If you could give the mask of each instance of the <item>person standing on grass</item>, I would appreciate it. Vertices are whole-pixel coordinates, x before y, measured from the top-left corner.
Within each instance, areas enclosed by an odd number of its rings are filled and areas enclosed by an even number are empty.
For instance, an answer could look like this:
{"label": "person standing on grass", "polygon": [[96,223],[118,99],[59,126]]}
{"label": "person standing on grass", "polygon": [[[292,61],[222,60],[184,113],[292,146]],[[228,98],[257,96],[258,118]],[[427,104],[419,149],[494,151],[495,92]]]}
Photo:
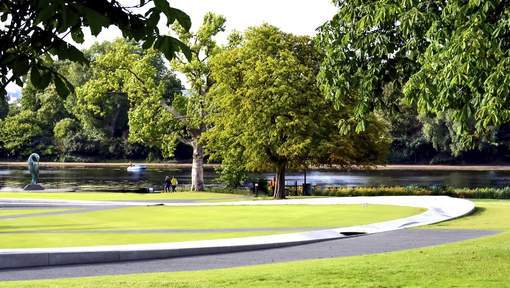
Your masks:
{"label": "person standing on grass", "polygon": [[171,182],[171,180],[169,176],[166,176],[164,180],[164,192],[170,192]]}
{"label": "person standing on grass", "polygon": [[174,175],[171,180],[171,184],[172,192],[175,192],[176,190],[177,184],[178,186],[178,181],[176,177]]}

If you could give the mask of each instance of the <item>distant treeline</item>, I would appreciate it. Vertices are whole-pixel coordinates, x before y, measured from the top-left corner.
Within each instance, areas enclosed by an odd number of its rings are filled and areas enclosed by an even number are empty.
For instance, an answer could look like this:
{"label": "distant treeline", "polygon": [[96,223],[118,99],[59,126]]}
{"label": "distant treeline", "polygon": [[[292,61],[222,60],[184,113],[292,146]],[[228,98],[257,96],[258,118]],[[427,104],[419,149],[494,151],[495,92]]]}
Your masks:
{"label": "distant treeline", "polygon": [[[94,97],[83,90],[97,71],[92,66],[85,66],[67,61],[58,61],[54,65],[57,70],[68,78],[77,90],[82,89],[80,93],[75,93],[64,99],[58,95],[56,88],[52,85],[42,91],[35,88],[28,79],[23,88],[21,98],[9,104],[7,108],[0,110],[0,160],[24,160],[32,152],[38,152],[44,161],[88,161],[130,159],[137,160],[158,161],[164,159],[160,147],[148,143],[130,142],[128,138],[129,133],[128,114],[130,105],[126,93],[111,93],[103,99]],[[166,96],[170,97],[184,88],[173,73],[166,68],[161,57],[157,55],[153,60],[152,66],[157,70],[155,81],[164,82],[167,88]],[[126,43],[123,39],[112,43],[108,42],[96,44],[83,52],[92,61],[98,57],[121,47],[131,49],[133,54],[144,54],[145,51],[133,43]],[[184,160],[191,158],[191,152],[186,145],[176,145],[175,159]]]}
{"label": "distant treeline", "polygon": [[476,148],[466,150],[465,147],[459,147],[458,141],[454,141],[455,133],[452,122],[442,119],[435,119],[418,116],[416,109],[408,107],[397,114],[391,115],[386,118],[390,120],[390,132],[392,140],[387,161],[391,164],[499,164],[510,163],[510,125],[506,124],[497,128],[491,139],[487,139],[479,142]]}

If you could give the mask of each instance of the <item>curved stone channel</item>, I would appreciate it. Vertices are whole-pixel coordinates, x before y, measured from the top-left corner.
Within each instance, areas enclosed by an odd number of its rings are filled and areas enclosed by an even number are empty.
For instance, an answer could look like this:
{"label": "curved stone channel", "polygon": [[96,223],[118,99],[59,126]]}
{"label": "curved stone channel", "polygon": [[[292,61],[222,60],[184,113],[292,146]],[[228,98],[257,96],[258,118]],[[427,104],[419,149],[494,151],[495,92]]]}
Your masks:
{"label": "curved stone channel", "polygon": [[497,234],[497,231],[478,230],[434,229],[402,229],[394,231],[373,234],[360,237],[354,237],[294,246],[229,253],[178,257],[174,258],[145,260],[122,262],[39,267],[0,270],[0,281],[69,278],[92,276],[163,272],[191,271],[234,267],[323,258],[331,258],[381,253],[432,246]]}
{"label": "curved stone channel", "polygon": [[[58,248],[20,249],[0,249],[0,268],[8,268],[73,264],[99,263],[148,259],[154,259],[234,252],[291,246],[344,238],[348,238],[354,235],[380,233],[431,224],[456,218],[469,213],[474,209],[474,205],[471,201],[443,196],[384,196],[378,197],[313,198],[309,199],[275,200],[199,203],[164,203],[144,202],[114,202],[119,207],[157,205],[178,206],[205,206],[276,205],[324,205],[347,204],[409,206],[428,209],[424,213],[400,219],[371,224],[303,232],[239,238],[168,243],[122,245]],[[78,201],[56,200],[46,202],[46,204],[62,207],[67,205],[102,208],[111,207],[112,202],[106,201]],[[41,201],[32,200],[24,202],[40,206]]]}

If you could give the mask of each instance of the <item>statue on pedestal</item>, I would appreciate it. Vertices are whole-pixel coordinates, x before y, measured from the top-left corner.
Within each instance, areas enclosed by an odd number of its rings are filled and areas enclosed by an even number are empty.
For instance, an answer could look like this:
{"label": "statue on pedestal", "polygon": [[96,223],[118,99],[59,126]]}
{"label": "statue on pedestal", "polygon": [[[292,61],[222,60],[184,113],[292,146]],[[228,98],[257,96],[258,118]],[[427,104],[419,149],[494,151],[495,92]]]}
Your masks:
{"label": "statue on pedestal", "polygon": [[23,190],[45,190],[42,186],[38,184],[39,176],[39,163],[40,157],[37,153],[33,153],[29,156],[28,161],[28,165],[29,171],[31,175],[31,184],[25,186]]}

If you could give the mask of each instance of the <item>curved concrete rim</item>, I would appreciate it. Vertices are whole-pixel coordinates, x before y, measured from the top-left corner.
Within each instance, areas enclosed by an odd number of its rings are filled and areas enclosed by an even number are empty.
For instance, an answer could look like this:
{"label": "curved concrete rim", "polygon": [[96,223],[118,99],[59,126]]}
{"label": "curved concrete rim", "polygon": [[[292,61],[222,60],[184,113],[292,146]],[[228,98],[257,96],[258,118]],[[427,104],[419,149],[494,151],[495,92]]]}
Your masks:
{"label": "curved concrete rim", "polygon": [[[474,203],[468,200],[442,196],[378,196],[372,197],[314,198],[310,199],[272,200],[203,203],[167,203],[141,202],[115,202],[115,206],[147,206],[154,205],[177,206],[230,206],[253,205],[327,205],[344,204],[408,206],[428,209],[421,214],[399,219],[371,224],[286,234],[212,240],[147,244],[116,245],[81,247],[18,249],[0,249],[0,268],[16,268],[73,264],[99,263],[147,259],[155,259],[232,252],[280,247],[310,243],[350,237],[354,235],[378,233],[432,224],[457,218],[472,212],[475,207]],[[99,206],[111,206],[113,202],[103,201],[36,200],[25,200],[27,204],[44,201],[58,205]]]}

